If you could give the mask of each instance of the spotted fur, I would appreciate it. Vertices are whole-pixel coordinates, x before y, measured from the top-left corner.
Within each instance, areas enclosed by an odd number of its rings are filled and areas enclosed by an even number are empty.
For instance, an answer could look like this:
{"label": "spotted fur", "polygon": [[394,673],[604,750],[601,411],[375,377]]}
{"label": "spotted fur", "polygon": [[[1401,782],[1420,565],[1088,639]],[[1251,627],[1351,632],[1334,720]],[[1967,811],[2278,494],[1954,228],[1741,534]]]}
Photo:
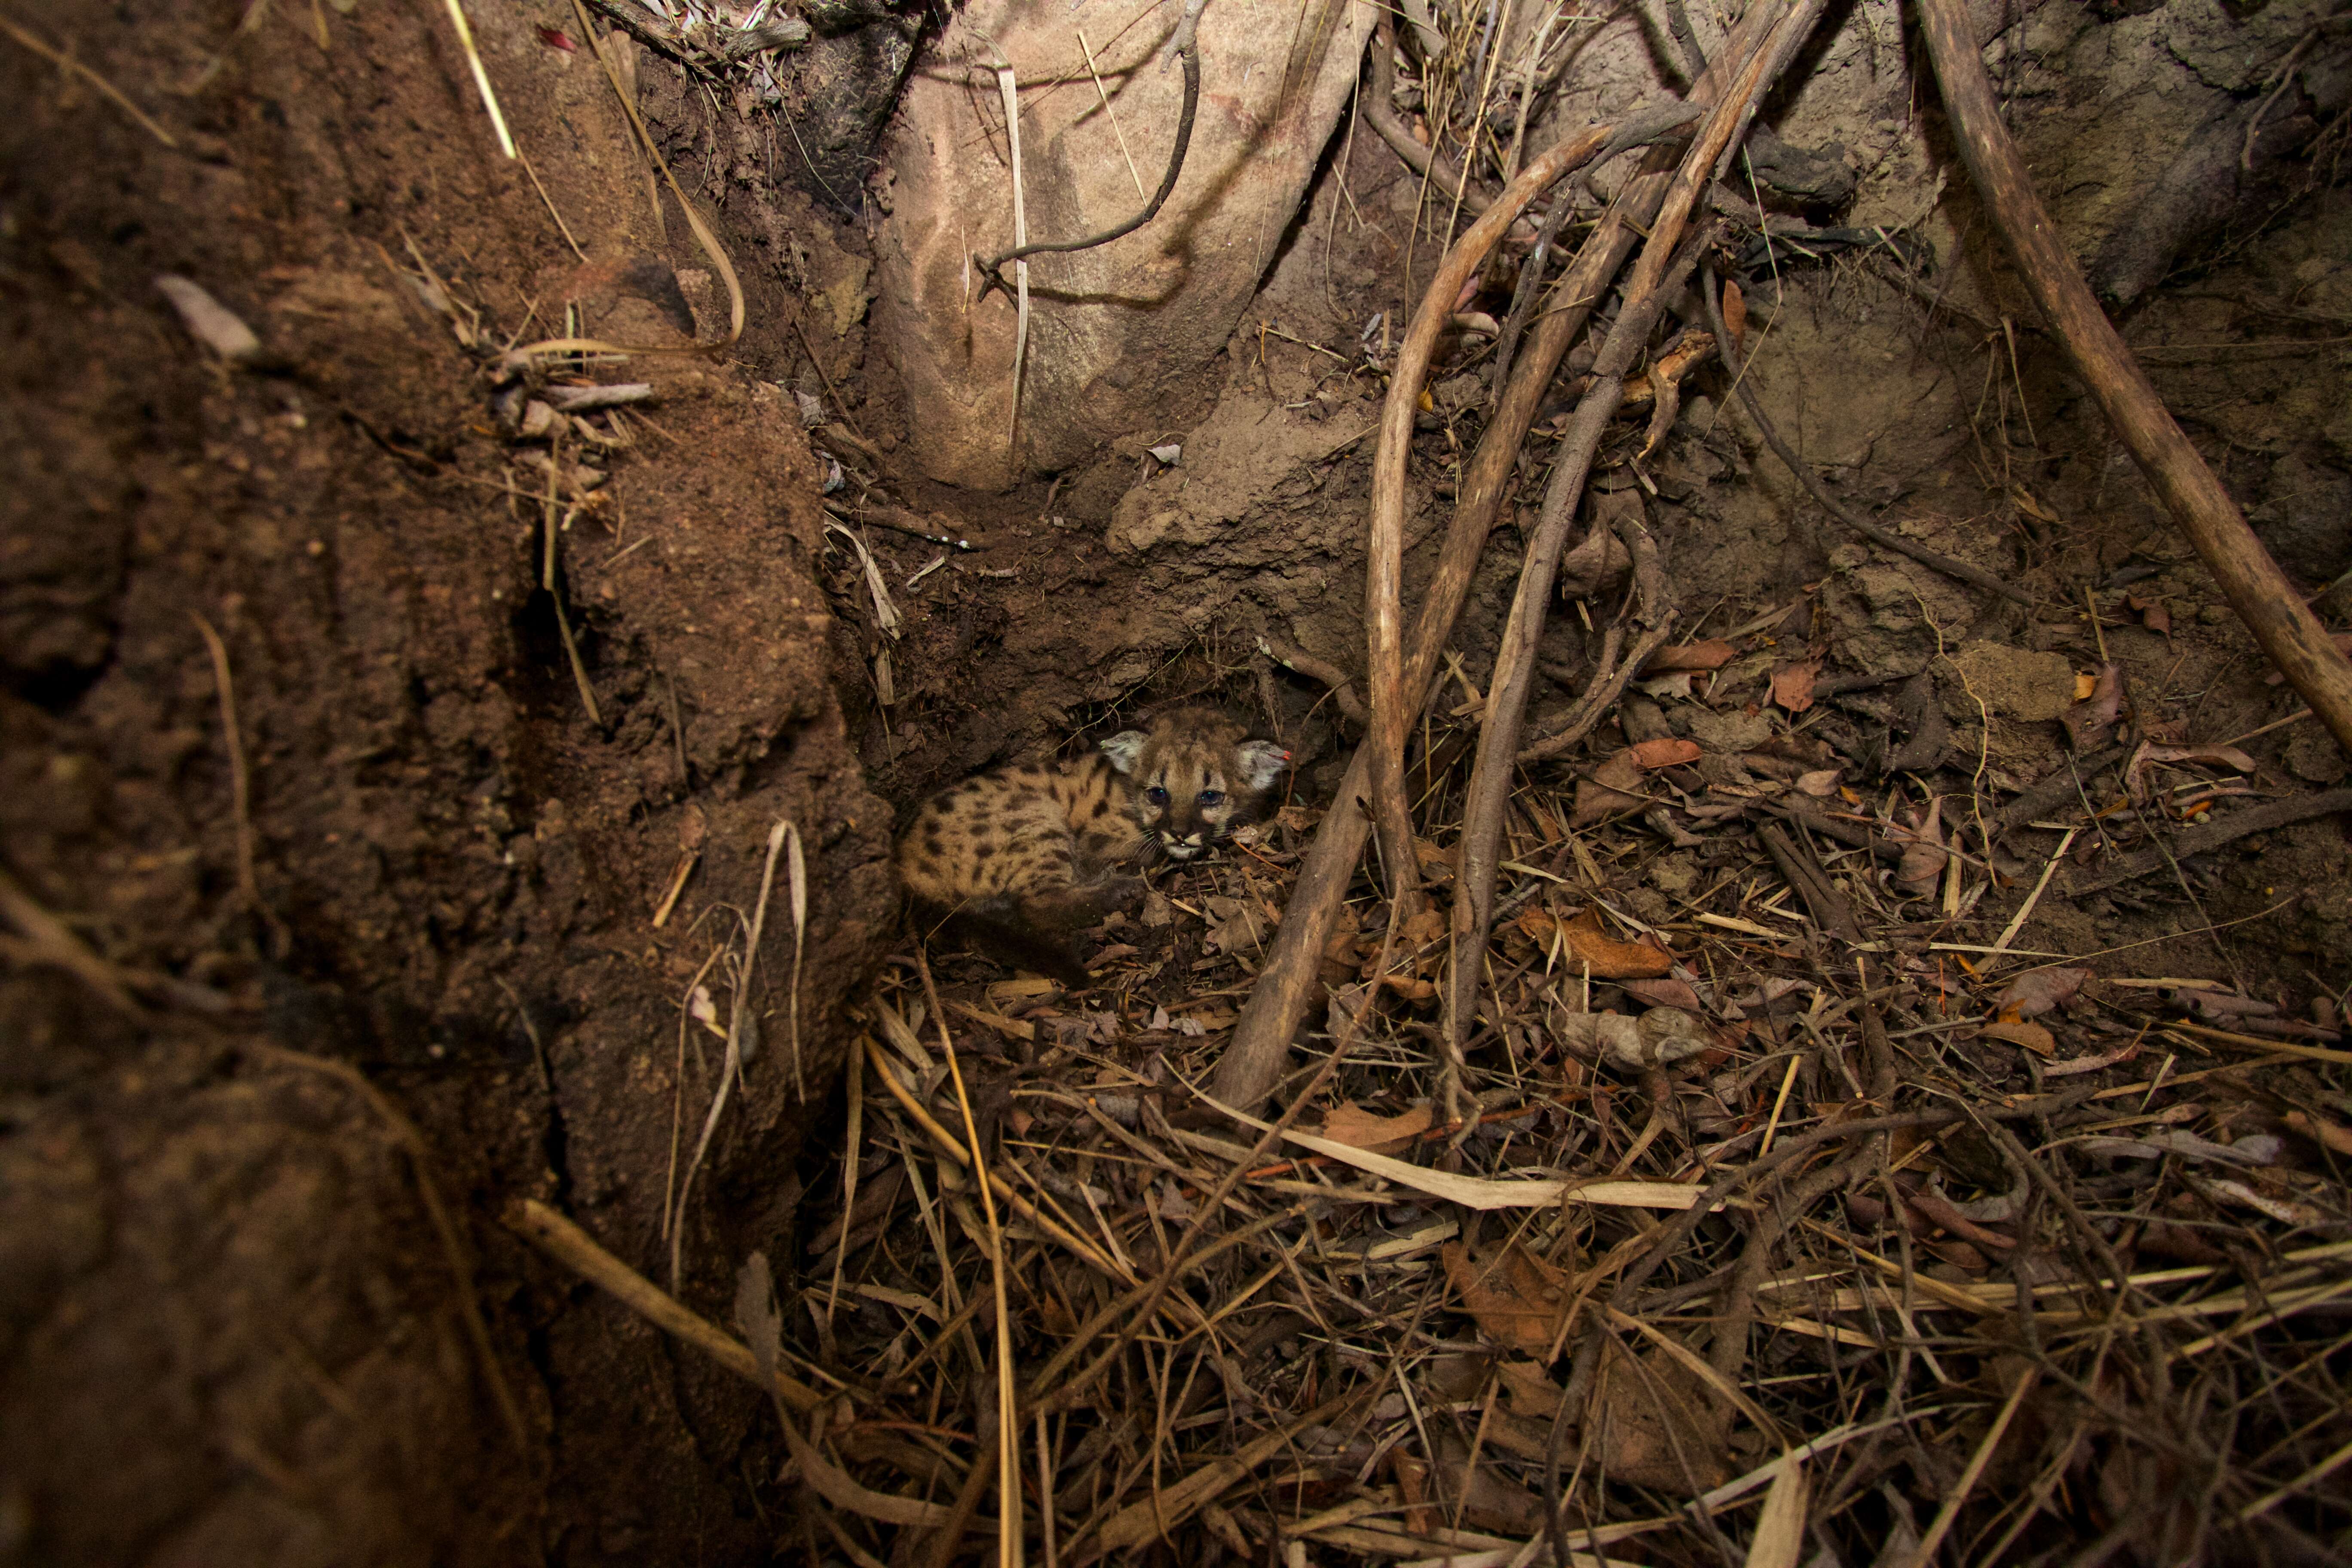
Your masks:
{"label": "spotted fur", "polygon": [[1101,742],[1097,753],[1057,767],[1014,767],[972,777],[926,802],[898,839],[895,858],[903,883],[921,905],[959,920],[969,934],[1029,965],[1083,984],[1084,971],[1067,947],[1067,934],[1141,901],[1142,879],[1120,869],[1160,858],[1184,862],[1207,853],[1255,814],[1289,758],[1287,752],[1210,710],[1192,708],[1163,714],[1147,730],[1122,731]]}

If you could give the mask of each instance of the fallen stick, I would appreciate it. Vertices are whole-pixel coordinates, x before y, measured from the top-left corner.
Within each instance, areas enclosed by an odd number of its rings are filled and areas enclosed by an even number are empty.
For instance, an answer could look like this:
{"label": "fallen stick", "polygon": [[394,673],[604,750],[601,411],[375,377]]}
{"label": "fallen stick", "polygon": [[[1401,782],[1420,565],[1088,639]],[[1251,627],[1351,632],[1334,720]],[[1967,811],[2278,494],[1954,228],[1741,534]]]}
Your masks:
{"label": "fallen stick", "polygon": [[[1650,155],[1583,246],[1556,290],[1563,303],[1541,314],[1502,400],[1469,461],[1435,573],[1423,595],[1406,683],[1415,710],[1422,705],[1519,459],[1519,447],[1563,355],[1656,211],[1680,155],[1663,148]],[[1318,985],[1319,959],[1371,829],[1360,804],[1370,774],[1370,740],[1360,747],[1303,860],[1271,952],[1211,1083],[1217,1099],[1243,1110],[1255,1110],[1280,1079],[1286,1057]],[[1658,140],[1698,114],[1716,89],[1711,75],[1695,88],[1691,100],[1630,123],[1618,139],[1627,147]]]}
{"label": "fallen stick", "polygon": [[1023,242],[990,258],[972,258],[983,279],[980,297],[984,300],[992,288],[1009,291],[1000,274],[1003,266],[1037,254],[1077,252],[1104,246],[1139,229],[1159,214],[1181,175],[1196,122],[1202,79],[1197,33],[1198,20],[1204,0],[1190,0],[1171,37],[1166,56],[1181,59],[1184,71],[1183,90],[1177,130],[1161,184],[1144,207],[1133,216],[1103,231],[1074,240]]}
{"label": "fallen stick", "polygon": [[1483,216],[1493,204],[1473,187],[1443,154],[1416,142],[1396,112],[1392,98],[1395,87],[1394,40],[1390,17],[1384,10],[1377,22],[1370,52],[1371,74],[1370,88],[1361,100],[1361,114],[1404,164],[1449,202],[1456,202],[1475,215]]}
{"label": "fallen stick", "polygon": [[[1635,275],[1653,274],[1647,293],[1629,294],[1594,364],[1595,381],[1580,404],[1559,448],[1538,527],[1529,534],[1517,589],[1499,647],[1468,792],[1461,843],[1462,885],[1452,910],[1452,964],[1444,1043],[1445,1107],[1452,1115],[1464,1042],[1471,1036],[1500,858],[1505,815],[1516,768],[1521,723],[1557,571],[1592,460],[1623,396],[1625,374],[1643,352],[1672,290],[1696,263],[1703,240],[1675,244],[1683,213],[1658,222]],[[1673,263],[1655,272],[1644,266],[1664,239]],[[1724,146],[1719,137],[1704,137],[1693,154]]]}
{"label": "fallen stick", "polygon": [[1687,152],[1623,291],[1625,301],[1593,365],[1593,380],[1557,451],[1539,523],[1529,537],[1519,581],[1490,681],[1462,832],[1460,888],[1453,909],[1453,946],[1444,1039],[1449,1107],[1463,1046],[1472,1034],[1500,862],[1506,809],[1517,761],[1521,727],[1557,570],[1591,465],[1624,393],[1624,381],[1671,295],[1699,258],[1700,233],[1685,234],[1708,186],[1748,127],[1763,95],[1816,22],[1827,0],[1797,0],[1797,4],[1754,9],[1771,29],[1738,41],[1747,52],[1721,51],[1734,79]]}
{"label": "fallen stick", "polygon": [[1921,25],[1963,160],[2031,294],[2051,324],[2074,369],[2264,653],[2326,725],[2347,754],[2352,756],[2352,662],[2336,648],[2297,591],[2252,532],[2233,500],[2195,450],[2106,317],[2041,202],[2000,115],[1964,0],[1920,0]]}
{"label": "fallen stick", "polygon": [[1522,747],[1516,760],[1521,767],[1555,756],[1581,742],[1616,704],[1626,688],[1672,633],[1677,619],[1677,609],[1667,601],[1656,546],[1638,520],[1628,520],[1625,529],[1636,587],[1636,601],[1629,618],[1643,625],[1629,647],[1622,646],[1623,618],[1609,629],[1595,672],[1560,730]]}
{"label": "fallen stick", "polygon": [[2069,897],[2080,897],[2165,869],[2175,862],[2218,848],[2236,839],[2257,833],[2268,832],[2318,816],[2352,811],[2352,787],[2336,789],[2273,801],[2192,826],[2174,835],[2168,842],[2169,856],[2161,848],[2140,849],[2126,855],[2092,879],[2068,885]]}
{"label": "fallen stick", "polygon": [[752,1350],[678,1302],[601,1247],[581,1227],[539,1201],[524,1199],[510,1206],[504,1217],[508,1226],[561,1265],[605,1291],[656,1327],[707,1354],[724,1368],[780,1398],[803,1415],[824,1402],[823,1394],[779,1372],[771,1383],[762,1373]]}
{"label": "fallen stick", "polygon": [[1271,659],[1325,686],[1341,712],[1351,721],[1360,726],[1369,724],[1369,716],[1355,690],[1351,676],[1336,665],[1310,655],[1268,632],[1257,638],[1260,649]]}

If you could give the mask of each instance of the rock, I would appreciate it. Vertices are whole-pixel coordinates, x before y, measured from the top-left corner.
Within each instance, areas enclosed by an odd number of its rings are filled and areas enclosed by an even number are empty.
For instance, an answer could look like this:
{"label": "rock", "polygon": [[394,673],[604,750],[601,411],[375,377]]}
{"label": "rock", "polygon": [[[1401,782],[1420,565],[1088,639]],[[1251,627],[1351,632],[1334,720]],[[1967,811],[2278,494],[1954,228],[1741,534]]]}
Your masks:
{"label": "rock", "polygon": [[2344,779],[2352,768],[2342,751],[2326,731],[2308,725],[2297,729],[2284,748],[2284,760],[2288,770],[2302,780],[2323,784],[2334,784]]}
{"label": "rock", "polygon": [[[890,216],[878,236],[875,326],[900,374],[918,462],[935,480],[999,489],[1027,471],[1067,468],[1109,437],[1162,424],[1173,405],[1192,401],[1274,254],[1354,86],[1373,8],[1348,6],[1316,44],[1299,42],[1295,9],[1271,5],[1211,5],[1200,18],[1202,96],[1184,169],[1168,203],[1147,228],[1100,248],[1031,260],[1031,327],[1017,455],[1011,450],[1014,305],[1001,293],[975,301],[971,256],[998,254],[1012,245],[1011,188],[997,85],[986,70],[960,62],[1009,59],[1024,83],[1022,127],[1024,201],[1031,240],[1078,238],[1128,220],[1144,205],[1079,55],[1073,29],[1095,19],[1062,0],[982,0],[960,11],[908,86],[883,157],[895,174]],[[1179,12],[1167,6],[1149,25],[1121,36],[1106,16],[1092,41],[1143,186],[1155,185],[1178,121],[1182,77],[1158,58]],[[1285,69],[1297,49],[1315,52]]]}
{"label": "rock", "polygon": [[1726,754],[1748,751],[1763,744],[1771,735],[1771,721],[1761,713],[1730,712],[1696,714],[1690,720],[1690,738],[1712,753]]}

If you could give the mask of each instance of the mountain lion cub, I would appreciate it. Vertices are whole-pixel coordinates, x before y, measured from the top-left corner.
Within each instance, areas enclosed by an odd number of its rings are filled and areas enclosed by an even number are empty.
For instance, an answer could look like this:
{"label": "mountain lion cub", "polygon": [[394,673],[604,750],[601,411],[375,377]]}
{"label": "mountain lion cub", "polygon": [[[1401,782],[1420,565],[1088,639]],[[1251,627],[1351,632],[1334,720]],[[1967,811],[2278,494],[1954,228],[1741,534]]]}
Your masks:
{"label": "mountain lion cub", "polygon": [[1114,874],[1116,866],[1161,858],[1185,862],[1206,853],[1253,816],[1290,757],[1273,742],[1244,739],[1245,730],[1210,709],[1186,708],[1158,716],[1148,731],[1126,730],[1100,742],[1098,753],[1057,766],[1013,767],[972,777],[926,802],[898,841],[894,858],[907,889],[922,905],[959,924],[975,943],[1076,986],[1089,984],[1069,934],[1139,904],[1145,890],[1139,876]]}

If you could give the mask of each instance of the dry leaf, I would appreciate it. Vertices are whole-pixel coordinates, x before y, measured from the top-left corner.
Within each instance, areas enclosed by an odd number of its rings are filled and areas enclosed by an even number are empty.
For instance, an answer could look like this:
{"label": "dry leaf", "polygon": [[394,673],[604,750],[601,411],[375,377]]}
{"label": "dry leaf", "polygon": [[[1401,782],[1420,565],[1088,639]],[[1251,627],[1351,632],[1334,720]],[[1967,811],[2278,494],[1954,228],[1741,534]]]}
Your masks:
{"label": "dry leaf", "polygon": [[1015,1040],[1033,1041],[1035,1037],[1035,1026],[1026,1021],[1013,1019],[1002,1014],[982,1009],[951,998],[945,1004],[950,1009],[974,1022]]}
{"label": "dry leaf", "polygon": [[[1705,1189],[1696,1184],[1600,1180],[1486,1179],[1425,1168],[1293,1129],[1281,1130],[1284,1141],[1404,1187],[1478,1210],[1556,1206],[1567,1203],[1618,1207],[1686,1209],[1697,1202]],[[1238,1123],[1265,1132],[1274,1125],[1203,1095],[1205,1101]]]}
{"label": "dry leaf", "polygon": [[2029,1050],[2047,1058],[2054,1053],[2054,1037],[2048,1029],[2031,1022],[1997,1020],[1984,1026],[1980,1032],[1983,1037],[1999,1041]]}
{"label": "dry leaf", "polygon": [[1725,327],[1736,353],[1745,355],[1745,330],[1748,314],[1743,294],[1735,281],[1727,279],[1723,285],[1721,305]]}
{"label": "dry leaf", "polygon": [[2247,774],[2258,772],[2258,764],[2242,751],[2225,745],[2176,747],[2143,742],[2126,765],[2125,772],[2127,794],[2135,803],[2145,804],[2152,792],[2147,774],[2148,769],[2161,763],[2191,763],[2221,765]]}
{"label": "dry leaf", "polygon": [[1422,909],[1405,923],[1399,935],[1399,946],[1407,951],[1429,946],[1446,938],[1450,930],[1450,917],[1445,910],[1430,905]]}
{"label": "dry leaf", "polygon": [[2126,602],[2129,607],[2140,616],[2144,626],[2169,639],[2172,629],[2168,610],[2161,599],[2149,599],[2136,595],[2127,595]]}
{"label": "dry leaf", "polygon": [[1451,884],[1457,874],[1457,851],[1443,847],[1424,839],[1415,838],[1413,845],[1414,857],[1422,875],[1432,882],[1443,886]]}
{"label": "dry leaf", "polygon": [[2042,1070],[2045,1077],[2068,1076],[2102,1069],[2128,1059],[2137,1055],[2140,1047],[2137,1041],[2133,1041],[2108,1052],[2047,1064]]}
{"label": "dry leaf", "polygon": [[1635,1017],[1612,1012],[1559,1015],[1556,1032],[1564,1046],[1588,1058],[1597,1058],[1622,1071],[1634,1072],[1674,1065],[1708,1048],[1712,1044],[1697,1016],[1675,1006],[1657,1006]]}
{"label": "dry leaf", "polygon": [[2338,1153],[2352,1156],[2352,1131],[2316,1116],[2301,1110],[2290,1110],[2282,1119],[2282,1124],[2290,1130]]}
{"label": "dry leaf", "polygon": [[1889,835],[1905,843],[1896,873],[1896,880],[1919,897],[1932,892],[1948,859],[1937,802],[1932,799],[1925,808],[1912,814],[1909,826],[1891,826]]}
{"label": "dry leaf", "polygon": [[2093,973],[2084,968],[2053,967],[2032,971],[2019,977],[2002,993],[1996,1005],[1996,1013],[2003,1019],[2029,1018],[2047,1012],[2073,999]]}
{"label": "dry leaf", "polygon": [[2090,692],[2060,717],[2073,749],[2079,753],[2103,744],[2119,717],[2122,690],[2118,666],[2110,663],[2104,665],[2093,681]]}
{"label": "dry leaf", "polygon": [[1812,707],[1814,687],[1820,668],[1819,660],[1808,660],[1787,665],[1776,670],[1771,679],[1771,700],[1790,713],[1803,712]]}
{"label": "dry leaf", "polygon": [[1673,955],[1642,942],[1619,942],[1604,934],[1596,914],[1587,910],[1561,926],[1561,933],[1572,968],[1588,966],[1592,978],[1612,980],[1664,977],[1672,970]]}
{"label": "dry leaf", "polygon": [[2085,1153],[2150,1159],[2170,1155],[2197,1163],[2227,1164],[2255,1169],[2274,1163],[2283,1151],[2280,1139],[2263,1134],[2241,1140],[2237,1145],[2218,1144],[2179,1128],[2151,1130],[2136,1137],[2083,1137],[2074,1145]]}
{"label": "dry leaf", "polygon": [[1800,793],[1813,798],[1828,799],[1840,794],[1839,783],[1843,771],[1841,767],[1801,773],[1794,784]]}
{"label": "dry leaf", "polygon": [[1347,1101],[1328,1111],[1321,1130],[1322,1135],[1338,1142],[1379,1153],[1392,1153],[1411,1145],[1434,1123],[1434,1110],[1427,1104],[1418,1105],[1395,1117],[1381,1117]]}
{"label": "dry leaf", "polygon": [[1559,595],[1564,599],[1589,598],[1622,577],[1631,568],[1631,557],[1622,542],[1609,527],[1597,527],[1561,558],[1556,574]]}
{"label": "dry leaf", "polygon": [[2275,1197],[2259,1192],[2233,1179],[2210,1179],[2193,1183],[2211,1194],[2255,1210],[2284,1225],[2294,1226],[2316,1225],[2324,1222],[2326,1216],[2314,1205],[2295,1200]]}
{"label": "dry leaf", "polygon": [[1671,737],[1642,742],[1627,749],[1624,753],[1644,769],[1654,770],[1668,766],[1696,763],[1705,754],[1703,749],[1694,742]]}
{"label": "dry leaf", "polygon": [[1345,1030],[1358,1026],[1372,998],[1373,985],[1370,980],[1359,984],[1330,986],[1325,1029],[1335,1036]]}
{"label": "dry leaf", "polygon": [[1662,648],[1652,656],[1644,667],[1645,673],[1654,674],[1679,671],[1710,671],[1719,668],[1736,656],[1736,650],[1729,642],[1718,638],[1677,647]]}
{"label": "dry leaf", "polygon": [[1485,1458],[1473,1469],[1470,1465],[1471,1452],[1468,1436],[1443,1426],[1433,1433],[1444,1493],[1459,1510],[1462,1522],[1475,1529],[1506,1532],[1517,1536],[1539,1535],[1549,1522],[1549,1510],[1533,1492]]}
{"label": "dry leaf", "polygon": [[1569,1276],[1513,1242],[1501,1254],[1473,1262],[1462,1243],[1447,1243],[1441,1254],[1447,1279],[1462,1307],[1488,1336],[1504,1346],[1540,1358],[1549,1356],[1567,1305]]}
{"label": "dry leaf", "polygon": [[1622,981],[1621,985],[1629,994],[1654,1007],[1666,1007],[1681,1009],[1696,1014],[1704,1011],[1704,1005],[1691,985],[1684,980],[1670,975],[1664,978],[1647,979],[1638,978]]}
{"label": "dry leaf", "polygon": [[1661,700],[1693,700],[1695,674],[1691,672],[1670,672],[1654,678],[1644,679],[1635,682],[1636,689],[1653,698]]}
{"label": "dry leaf", "polygon": [[2021,485],[2013,484],[2011,488],[2011,498],[2020,510],[2045,523],[2058,525],[2063,521],[2058,516],[2048,510]]}
{"label": "dry leaf", "polygon": [[1647,771],[1631,751],[1621,751],[1601,763],[1591,777],[1579,780],[1570,823],[1571,828],[1584,827],[1615,814],[1639,809],[1647,803],[1640,793]]}
{"label": "dry leaf", "polygon": [[1261,956],[1271,923],[1255,900],[1213,895],[1202,900],[1212,923],[1206,939],[1207,945],[1225,953]]}
{"label": "dry leaf", "polygon": [[1528,1419],[1547,1422],[1557,1419],[1565,1390],[1549,1375],[1541,1362],[1507,1360],[1496,1363],[1496,1368],[1510,1413]]}
{"label": "dry leaf", "polygon": [[1797,1568],[1802,1553],[1807,1510],[1807,1494],[1801,1458],[1786,1455],[1778,1468],[1757,1523],[1744,1568]]}
{"label": "dry leaf", "polygon": [[1679,1496],[1692,1496],[1723,1484],[1735,1473],[1727,1449],[1732,1409],[1681,1362],[1656,1350],[1638,1357],[1612,1336],[1605,1340],[1604,1374],[1596,1380],[1592,1401],[1582,1414],[1583,1423],[1600,1433],[1603,1471],[1611,1480]]}

